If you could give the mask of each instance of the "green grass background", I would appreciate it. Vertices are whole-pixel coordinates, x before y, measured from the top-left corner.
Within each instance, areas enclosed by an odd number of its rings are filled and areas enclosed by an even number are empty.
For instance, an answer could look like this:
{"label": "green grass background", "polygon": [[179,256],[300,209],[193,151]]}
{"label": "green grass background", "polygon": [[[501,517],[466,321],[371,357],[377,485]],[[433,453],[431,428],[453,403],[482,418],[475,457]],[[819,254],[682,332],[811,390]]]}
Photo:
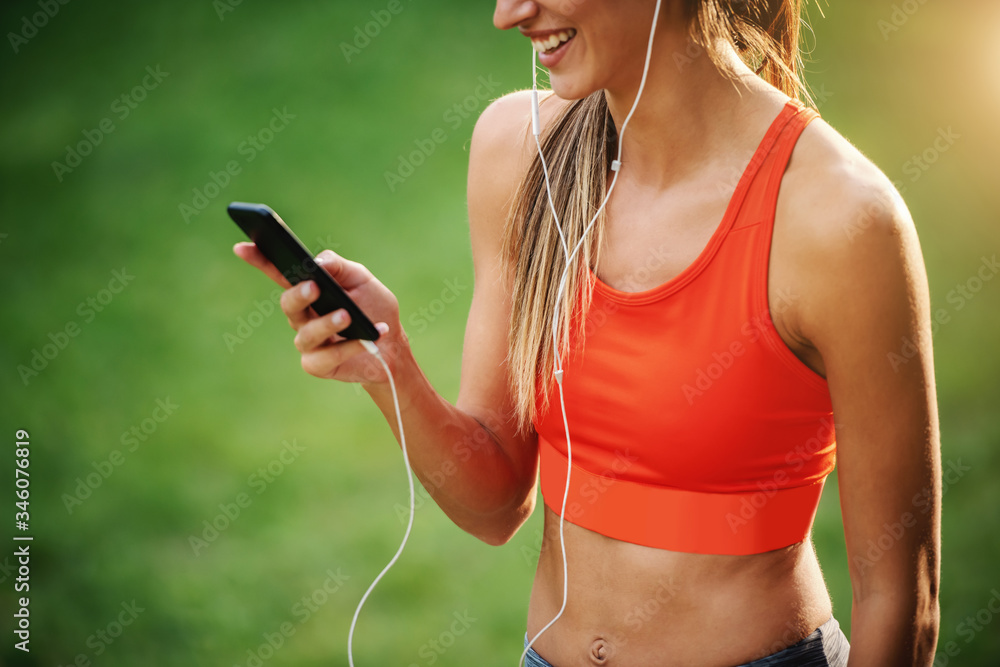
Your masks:
{"label": "green grass background", "polygon": [[[13,444],[18,427],[31,432],[31,654],[12,650],[13,541],[0,549],[0,596],[3,612],[0,664],[69,665],[82,654],[96,665],[249,665],[249,654],[288,621],[296,630],[263,665],[344,665],[350,617],[362,593],[393,552],[402,534],[406,486],[399,450],[375,405],[354,386],[321,381],[302,373],[283,315],[271,315],[231,352],[223,339],[273,291],[268,281],[233,257],[229,247],[242,237],[223,211],[229,200],[266,201],[316,250],[326,246],[365,264],[397,294],[417,358],[440,394],[454,401],[472,279],[465,201],[465,171],[475,114],[453,127],[444,114],[474,92],[481,75],[499,82],[493,97],[529,84],[526,42],[491,27],[492,2],[403,0],[403,10],[348,63],[341,46],[387,2],[242,2],[220,17],[212,1],[76,2],[65,4],[16,54],[6,38],[0,49],[4,99],[0,106],[0,241],[2,417],[4,536],[13,531]],[[821,99],[820,113],[902,186],[921,236],[934,303],[952,316],[934,335],[944,459],[971,468],[944,495],[941,646],[952,640],[961,651],[948,664],[994,665],[1000,652],[1000,619],[969,636],[959,624],[980,612],[1000,585],[999,382],[1000,280],[989,282],[959,310],[947,295],[1000,249],[997,116],[1000,109],[1000,12],[995,1],[902,2],[915,13],[888,35],[879,28],[899,4],[877,1],[812,6],[808,82]],[[506,547],[492,548],[461,532],[429,501],[419,508],[410,545],[366,606],[354,644],[360,665],[513,665],[519,655],[541,517],[538,512]],[[830,477],[813,534],[839,619],[850,630],[850,589],[835,478]],[[383,175],[437,127],[448,139],[392,192]],[[107,116],[116,128],[59,183],[51,165]],[[253,502],[197,557],[188,540],[242,492]],[[126,460],[71,514],[61,498],[118,448]],[[178,209],[233,159],[243,168],[203,211],[186,222]],[[71,321],[81,332],[26,386],[17,370]],[[275,107],[296,116],[251,163],[242,159],[237,146],[267,124]],[[122,121],[110,109],[115,99],[141,82],[147,65],[170,74]],[[914,182],[903,166],[950,126],[961,138]],[[158,398],[180,405],[134,453],[119,438],[152,415]],[[89,323],[77,312],[78,304],[98,295],[122,266],[135,278]],[[257,496],[248,478],[277,458],[284,440],[306,448]],[[144,610],[109,646],[88,639],[133,601]],[[304,620],[294,605],[324,585],[328,569],[349,578]],[[0,12],[2,32],[21,32],[22,18],[40,10],[35,2],[5,2]],[[445,290],[447,280],[464,285],[457,299],[421,326],[415,318]],[[441,636],[465,612],[476,620],[452,642]],[[442,654],[427,648],[438,637],[450,645]]]}

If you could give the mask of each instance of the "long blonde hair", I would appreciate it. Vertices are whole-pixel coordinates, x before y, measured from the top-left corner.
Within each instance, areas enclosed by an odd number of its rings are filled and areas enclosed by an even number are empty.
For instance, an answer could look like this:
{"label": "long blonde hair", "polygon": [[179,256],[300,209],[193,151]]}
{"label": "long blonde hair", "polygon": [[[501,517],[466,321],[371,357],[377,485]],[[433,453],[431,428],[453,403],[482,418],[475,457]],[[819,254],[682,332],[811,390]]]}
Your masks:
{"label": "long blonde hair", "polygon": [[[536,155],[517,191],[503,235],[503,258],[512,271],[510,328],[507,363],[517,429],[524,433],[535,418],[537,398],[542,397],[540,411],[547,409],[549,398],[546,391],[554,362],[555,350],[550,327],[555,314],[558,284],[565,268],[565,258],[548,203],[540,160]],[[706,52],[716,66],[727,72],[718,44],[728,42],[756,73],[788,96],[812,101],[798,74],[802,66],[799,48],[802,0],[683,0],[692,43]],[[602,89],[569,104],[550,124],[541,139],[548,166],[553,199],[569,248],[574,248],[605,196],[610,165],[617,148],[617,134]],[[603,210],[575,257],[576,269],[567,276],[564,297],[560,303],[557,331],[560,358],[567,359],[570,328],[581,333],[592,296],[589,267],[596,266],[604,232],[605,216]]]}

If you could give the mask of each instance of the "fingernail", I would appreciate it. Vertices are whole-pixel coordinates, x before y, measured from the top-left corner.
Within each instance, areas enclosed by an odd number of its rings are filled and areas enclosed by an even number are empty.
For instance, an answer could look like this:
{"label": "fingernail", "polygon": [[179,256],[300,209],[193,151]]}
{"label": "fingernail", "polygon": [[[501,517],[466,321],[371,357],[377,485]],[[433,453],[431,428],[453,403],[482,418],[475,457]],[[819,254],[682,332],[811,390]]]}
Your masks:
{"label": "fingernail", "polygon": [[312,289],[312,285],[309,281],[301,285],[300,290],[301,295],[305,297],[309,297],[311,293]]}
{"label": "fingernail", "polygon": [[388,333],[389,329],[388,323],[380,322],[375,325],[378,332],[382,334]]}
{"label": "fingernail", "polygon": [[346,322],[346,312],[342,309],[334,312],[331,318],[332,322],[336,325],[340,325]]}

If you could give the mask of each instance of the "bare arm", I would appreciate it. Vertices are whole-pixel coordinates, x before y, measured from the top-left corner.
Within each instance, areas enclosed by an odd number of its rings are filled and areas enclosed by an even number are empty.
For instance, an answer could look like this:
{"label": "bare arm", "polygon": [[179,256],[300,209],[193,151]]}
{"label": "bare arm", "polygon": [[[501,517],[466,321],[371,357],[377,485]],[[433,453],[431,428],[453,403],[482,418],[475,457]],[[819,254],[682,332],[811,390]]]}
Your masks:
{"label": "bare arm", "polygon": [[[418,366],[401,325],[395,298],[365,267],[328,251],[321,253],[325,268],[375,321],[389,322],[389,329],[377,343],[392,371],[398,393],[410,460],[417,477],[446,514],[462,529],[490,544],[504,544],[526,520],[534,507],[537,449],[535,434],[517,436],[509,422],[511,403],[504,362],[507,347],[509,302],[507,284],[499,259],[500,241],[508,203],[526,166],[527,136],[522,130],[529,106],[517,104],[517,94],[494,103],[483,113],[474,132],[470,154],[469,185],[470,233],[475,270],[475,285],[463,349],[461,390],[455,406],[439,395]],[[298,334],[295,340],[305,371],[318,377],[360,382],[386,417],[398,441],[399,435],[391,391],[383,370],[356,341],[345,341],[336,335],[349,321],[332,322],[331,317],[316,318],[309,306],[316,296],[289,288],[282,297],[282,307]],[[287,288],[288,284],[251,244],[238,244],[236,253]],[[515,139],[523,134],[523,147]]]}
{"label": "bare arm", "polygon": [[840,219],[816,226],[820,231],[803,246],[802,261],[814,269],[805,273],[807,298],[800,312],[801,334],[821,353],[830,389],[837,431],[838,477],[853,594],[850,667],[930,666],[933,661],[939,626],[940,480],[940,438],[935,391],[927,278],[915,229],[904,203],[889,182],[872,165],[855,161],[831,176],[825,193],[812,202],[813,215],[837,215]]}
{"label": "bare arm", "polygon": [[[411,457],[419,460],[422,481],[440,506],[457,524],[493,545],[507,541],[530,515],[534,507],[537,466],[537,439],[534,433],[517,435],[511,423],[512,403],[505,362],[509,327],[509,279],[500,256],[502,234],[511,198],[527,165],[527,135],[523,132],[529,106],[522,95],[515,94],[495,102],[479,118],[471,141],[468,189],[470,236],[475,272],[474,290],[465,333],[460,392],[454,408],[433,392],[407,350],[399,367],[408,404],[403,416],[408,436],[420,438]],[[364,384],[391,424],[395,424],[392,401],[383,384]],[[462,474],[449,478],[458,469]]]}

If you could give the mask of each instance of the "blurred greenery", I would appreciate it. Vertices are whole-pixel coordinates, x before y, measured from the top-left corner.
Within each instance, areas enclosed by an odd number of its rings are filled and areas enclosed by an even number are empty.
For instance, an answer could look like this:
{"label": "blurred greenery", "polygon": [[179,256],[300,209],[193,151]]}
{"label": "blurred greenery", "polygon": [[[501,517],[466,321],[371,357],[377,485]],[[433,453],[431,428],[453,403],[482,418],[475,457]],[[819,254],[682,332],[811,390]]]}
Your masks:
{"label": "blurred greenery", "polygon": [[[31,434],[31,654],[12,649],[13,546],[0,552],[0,599],[5,620],[0,664],[70,665],[81,655],[99,665],[256,665],[317,665],[346,664],[347,631],[357,600],[396,548],[403,531],[406,487],[400,453],[380,413],[356,386],[316,380],[301,371],[285,319],[268,308],[272,285],[230,254],[240,235],[223,210],[229,200],[267,201],[315,251],[325,246],[364,263],[397,294],[418,360],[441,395],[455,400],[472,277],[464,194],[469,136],[485,100],[474,97],[483,76],[491,99],[528,83],[526,43],[491,26],[492,3],[408,1],[364,48],[344,49],[388,2],[159,1],[82,3],[4,2],[0,18],[7,40],[0,56],[5,94],[0,117],[0,252],[3,432],[9,452],[19,427]],[[995,665],[1000,651],[1000,622],[969,629],[1000,586],[999,353],[1000,283],[987,282],[969,299],[955,293],[1000,246],[996,157],[1000,134],[1000,6],[988,0],[877,2],[811,5],[808,76],[824,117],[898,183],[917,221],[935,305],[950,317],[934,334],[944,462],[963,466],[944,496],[941,647],[955,641],[957,657],[940,656],[938,664]],[[491,548],[461,531],[429,500],[421,505],[407,551],[367,604],[354,643],[360,665],[512,665],[519,655],[541,512],[505,547]],[[839,618],[849,634],[851,596],[835,477],[829,479],[813,535]],[[446,138],[403,182],[388,186],[385,176],[438,127]],[[949,127],[960,136],[925,172],[909,163]],[[47,366],[25,380],[18,371],[48,345]],[[5,455],[1,498],[13,498],[13,457]],[[68,509],[64,498],[89,478],[97,488]],[[97,144],[76,163],[66,152],[81,141]],[[263,133],[276,111],[290,116],[278,133]],[[446,288],[458,294],[445,308],[435,301]],[[267,144],[251,152],[244,142],[254,135]],[[205,521],[229,526],[213,537]],[[59,9],[50,19],[38,14],[46,4]],[[115,270],[132,276],[123,289]],[[232,160],[239,173],[222,176]]]}

